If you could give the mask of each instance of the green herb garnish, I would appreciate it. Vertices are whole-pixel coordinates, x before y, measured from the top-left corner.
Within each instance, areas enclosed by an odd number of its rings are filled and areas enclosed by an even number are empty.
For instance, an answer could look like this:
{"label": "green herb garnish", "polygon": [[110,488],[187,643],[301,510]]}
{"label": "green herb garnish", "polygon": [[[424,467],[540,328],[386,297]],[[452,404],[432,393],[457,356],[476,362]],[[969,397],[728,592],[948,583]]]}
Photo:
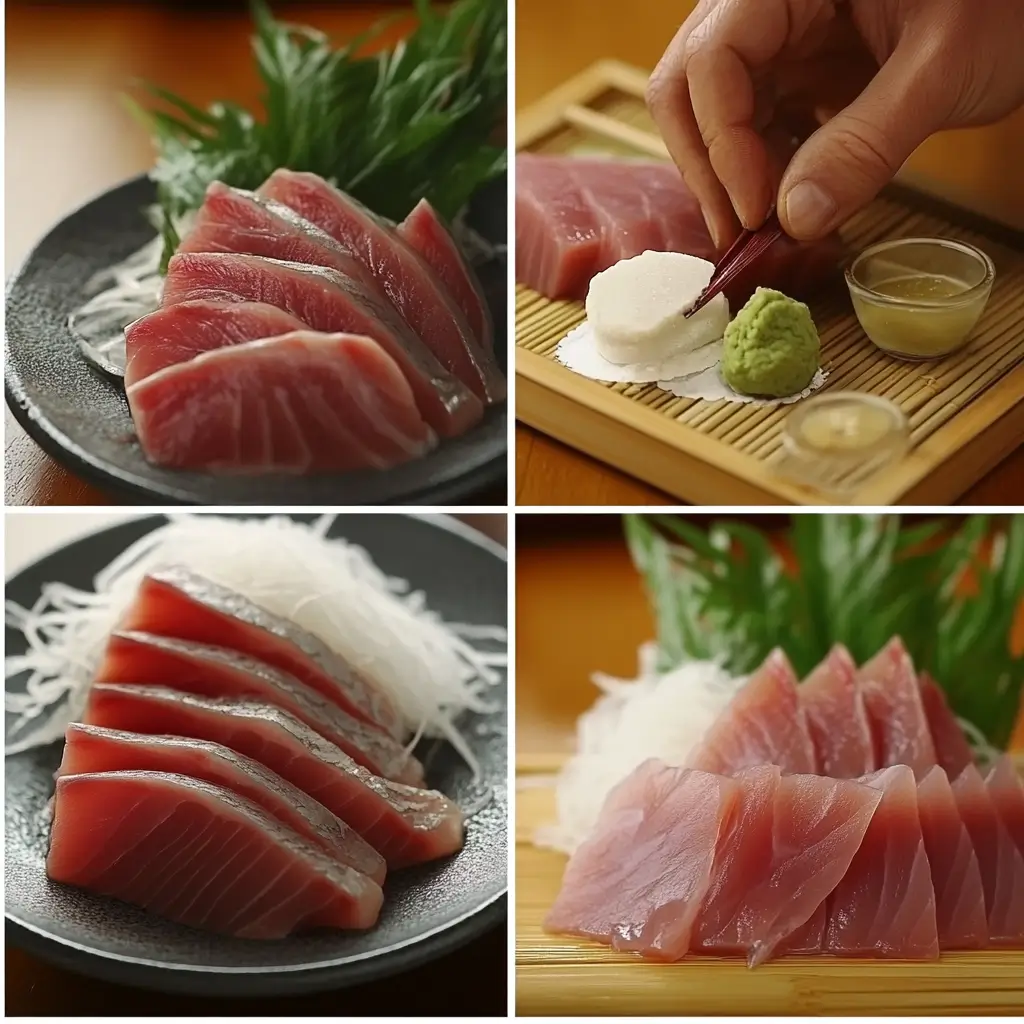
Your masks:
{"label": "green herb garnish", "polygon": [[[1006,517],[970,516],[958,527],[942,519],[907,528],[898,515],[794,515],[787,541],[800,569],[790,573],[782,557],[758,530],[733,522],[715,522],[707,532],[681,518],[664,515],[626,515],[625,529],[633,561],[643,576],[656,616],[661,668],[668,669],[689,658],[720,660],[734,674],[750,673],[776,645],[785,649],[800,676],[807,675],[837,641],[846,645],[860,664],[877,652],[893,635],[901,636],[919,669],[927,669],[944,688],[954,712],[975,725],[995,747],[1004,747],[1012,733],[1024,687],[1024,656],[1011,652],[1011,633],[1024,591],[1024,514]],[[967,593],[961,586],[968,571],[975,582]]]}
{"label": "green herb garnish", "polygon": [[255,189],[278,167],[318,173],[383,216],[399,221],[424,196],[447,218],[454,218],[480,186],[506,169],[506,150],[492,142],[506,104],[507,29],[505,0],[459,0],[441,12],[427,0],[414,0],[419,25],[402,43],[371,56],[358,56],[362,47],[382,31],[384,24],[336,49],[322,32],[274,20],[264,0],[251,0],[256,29],[252,47],[264,89],[261,118],[235,104],[220,101],[203,110],[160,87],[144,83],[146,91],[161,102],[161,109],[145,109],[129,99],[131,107],[152,132],[158,156],[150,176],[157,184],[159,210],[156,225],[164,240],[163,269],[178,243],[178,224],[182,215],[200,207],[208,184],[217,179],[238,188]]}

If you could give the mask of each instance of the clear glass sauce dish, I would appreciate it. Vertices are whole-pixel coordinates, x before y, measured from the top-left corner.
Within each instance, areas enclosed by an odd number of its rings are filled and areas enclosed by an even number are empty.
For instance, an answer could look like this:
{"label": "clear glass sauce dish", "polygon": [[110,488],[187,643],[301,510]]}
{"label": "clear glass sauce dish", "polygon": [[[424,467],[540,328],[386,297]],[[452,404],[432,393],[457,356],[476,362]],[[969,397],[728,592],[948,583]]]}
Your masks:
{"label": "clear glass sauce dish", "polygon": [[871,341],[886,353],[908,360],[927,360],[944,356],[964,346],[986,306],[995,276],[994,264],[984,252],[966,243],[944,238],[906,238],[877,243],[861,252],[846,271],[846,280],[858,320]]}

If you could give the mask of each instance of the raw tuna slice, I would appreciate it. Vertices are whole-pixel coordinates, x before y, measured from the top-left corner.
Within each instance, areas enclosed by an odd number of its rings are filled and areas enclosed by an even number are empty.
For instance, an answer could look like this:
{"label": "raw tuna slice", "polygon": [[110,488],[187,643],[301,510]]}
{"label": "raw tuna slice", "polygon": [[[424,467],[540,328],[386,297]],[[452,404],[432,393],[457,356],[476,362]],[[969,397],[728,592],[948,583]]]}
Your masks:
{"label": "raw tuna slice", "polygon": [[312,634],[286,619],[272,614],[239,593],[220,586],[182,566],[170,566],[150,572],[140,584],[134,602],[124,614],[119,628],[229,648],[291,675],[321,693],[347,713],[401,741],[405,733],[399,710],[380,686]]}
{"label": "raw tuna slice", "polygon": [[426,199],[421,199],[397,229],[402,238],[421,255],[447,289],[461,310],[480,345],[487,350],[493,349],[494,339],[493,320],[480,283],[469,264],[465,259],[446,224]]}
{"label": "raw tuna slice", "polygon": [[72,723],[67,727],[63,756],[58,775],[76,775],[115,771],[151,771],[183,775],[219,786],[251,802],[307,840],[319,846],[337,860],[383,884],[387,869],[383,858],[353,830],[315,800],[258,762],[217,743],[185,737],[142,734],[81,723]]}
{"label": "raw tuna slice", "polygon": [[919,779],[938,762],[912,661],[901,639],[895,636],[881,651],[860,668],[858,679],[873,737],[876,764],[881,768],[897,765],[908,765]]}
{"label": "raw tuna slice", "polygon": [[493,350],[483,350],[451,294],[419,254],[395,231],[366,208],[315,174],[278,169],[260,186],[259,195],[286,205],[340,243],[366,266],[383,292],[440,362],[479,397],[489,403],[503,400],[506,385],[493,357]]}
{"label": "raw tuna slice", "polygon": [[1019,853],[1024,857],[1024,786],[1011,758],[1004,755],[997,759],[986,779],[986,787],[1002,823],[1013,839]]}
{"label": "raw tuna slice", "polygon": [[979,949],[989,944],[984,894],[978,861],[969,835],[962,821],[948,777],[942,767],[934,766],[918,784],[918,811],[935,894],[938,937],[941,949]]}
{"label": "raw tuna slice", "polygon": [[907,765],[896,765],[867,776],[862,782],[883,795],[852,862],[830,898],[825,950],[836,955],[907,959],[936,959],[939,953],[935,894],[917,806],[917,789],[913,772]]}
{"label": "raw tuna slice", "polygon": [[363,336],[300,331],[212,351],[189,362],[167,367],[128,388],[127,397],[140,443],[150,462],[171,468],[243,474],[285,473],[290,474],[391,468],[424,455],[436,445],[436,435],[421,417],[412,391],[396,362],[375,341]]}
{"label": "raw tuna slice", "polygon": [[675,961],[687,954],[694,922],[709,882],[720,831],[729,820],[740,788],[733,780],[703,772],[670,767],[653,758],[643,763],[608,795],[591,837],[576,850],[567,866],[559,894],[545,922],[545,929],[609,941],[616,949],[638,951],[653,959]]}
{"label": "raw tuna slice", "polygon": [[57,780],[51,843],[45,869],[51,879],[123,900],[185,925],[249,939],[279,939],[293,933],[318,928],[367,929],[375,925],[383,899],[381,888],[370,877],[339,863],[247,800],[225,789],[187,776],[158,772],[120,771],[95,774],[65,775]]}
{"label": "raw tuna slice", "polygon": [[860,692],[856,684],[856,665],[845,647],[837,644],[825,659],[810,675],[799,688],[800,700],[806,714],[809,732],[813,740],[819,773],[837,778],[856,778],[875,770],[871,732]]}
{"label": "raw tuna slice", "polygon": [[95,676],[97,682],[168,686],[202,696],[218,698],[252,699],[279,706],[343,749],[351,757],[377,775],[416,785],[423,780],[422,766],[393,739],[345,713],[324,696],[294,678],[255,659],[224,648],[137,632],[118,631],[111,635],[104,658]]}
{"label": "raw tuna slice", "polygon": [[739,809],[719,847],[709,892],[698,923],[699,945],[706,951],[745,955],[752,967],[782,952],[817,952],[822,942],[821,906],[846,874],[861,845],[882,795],[856,781],[830,779],[814,775],[783,775],[775,765],[748,769],[735,778],[741,789]]}
{"label": "raw tuna slice", "polygon": [[785,939],[776,947],[775,956],[779,957],[787,955],[811,955],[821,953],[824,947],[828,921],[827,901],[820,904],[812,916],[806,923]]}
{"label": "raw tuna slice", "polygon": [[774,763],[787,773],[815,773],[816,767],[815,754],[799,698],[795,673],[784,653],[776,648],[731,701],[707,733],[692,759],[690,767],[729,775],[748,767]]}
{"label": "raw tuna slice", "polygon": [[126,347],[126,366],[124,380],[126,388],[166,367],[187,361],[208,351],[303,329],[305,325],[295,317],[276,307],[264,303],[193,301],[160,308],[134,322],[125,329]]}
{"label": "raw tuna slice", "polygon": [[267,302],[288,312],[316,331],[331,333],[345,332],[370,337],[397,363],[411,388],[422,417],[442,437],[457,436],[472,427],[482,416],[482,405],[467,387],[447,372],[378,289],[328,268],[231,253],[191,253],[174,255],[169,262],[163,297],[164,306],[191,300]]}
{"label": "raw tuna slice", "polygon": [[950,779],[955,779],[966,767],[974,762],[973,754],[962,730],[946,700],[945,693],[926,672],[919,677],[919,686],[922,702],[936,754],[937,763],[944,769]]}
{"label": "raw tuna slice", "polygon": [[984,892],[990,945],[1015,947],[1024,944],[1024,860],[1004,822],[982,777],[974,765],[969,765],[952,784],[959,812],[973,844],[979,865]]}
{"label": "raw tuna slice", "polygon": [[83,719],[93,724],[147,734],[169,734],[187,736],[220,744],[259,762],[319,802],[358,833],[383,856],[391,869],[448,856],[462,848],[464,816],[457,806],[439,793],[385,781],[359,766],[340,749],[282,708],[260,702],[205,698],[160,687],[93,684]]}

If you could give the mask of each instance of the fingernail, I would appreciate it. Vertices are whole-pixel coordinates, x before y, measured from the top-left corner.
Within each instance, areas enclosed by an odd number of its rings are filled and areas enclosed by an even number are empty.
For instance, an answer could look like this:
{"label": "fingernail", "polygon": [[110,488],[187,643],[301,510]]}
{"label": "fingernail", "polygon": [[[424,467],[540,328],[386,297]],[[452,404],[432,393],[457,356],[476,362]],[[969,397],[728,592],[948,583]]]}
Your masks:
{"label": "fingernail", "polygon": [[791,233],[798,237],[811,237],[821,232],[830,226],[837,213],[837,206],[829,194],[812,181],[802,181],[788,191],[785,202],[787,217]]}

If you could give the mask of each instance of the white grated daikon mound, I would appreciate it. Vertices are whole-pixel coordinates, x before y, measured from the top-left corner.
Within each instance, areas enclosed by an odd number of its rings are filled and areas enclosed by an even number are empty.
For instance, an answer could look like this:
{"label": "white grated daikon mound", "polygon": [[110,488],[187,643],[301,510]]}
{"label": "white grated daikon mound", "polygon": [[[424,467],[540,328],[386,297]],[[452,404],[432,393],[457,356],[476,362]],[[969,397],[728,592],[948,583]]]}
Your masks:
{"label": "white grated daikon mound", "polygon": [[556,779],[557,823],[537,829],[534,844],[570,854],[590,835],[609,791],[648,758],[658,758],[673,766],[681,766],[746,679],[732,677],[718,664],[708,661],[690,661],[663,675],[655,671],[657,652],[655,644],[646,644],[640,649],[638,679],[620,680],[596,672],[592,679],[603,695],[577,721],[577,750]]}
{"label": "white grated daikon mound", "polygon": [[460,711],[488,711],[487,688],[503,683],[501,669],[508,665],[505,625],[471,625],[446,622],[428,607],[426,594],[382,572],[364,549],[343,539],[325,537],[335,517],[328,514],[307,525],[282,516],[259,519],[232,519],[206,514],[178,514],[128,548],[95,577],[92,591],[78,590],[61,583],[48,584],[31,610],[6,602],[6,622],[27,637],[29,652],[5,658],[5,679],[28,672],[26,693],[6,693],[6,711],[19,717],[8,731],[7,755],[61,739],[67,724],[82,714],[90,680],[102,656],[109,635],[134,599],[139,582],[152,569],[180,564],[221,585],[233,589],[270,612],[295,622],[377,681],[394,700],[414,741],[423,735],[447,738],[476,772],[475,759],[453,723]]}

